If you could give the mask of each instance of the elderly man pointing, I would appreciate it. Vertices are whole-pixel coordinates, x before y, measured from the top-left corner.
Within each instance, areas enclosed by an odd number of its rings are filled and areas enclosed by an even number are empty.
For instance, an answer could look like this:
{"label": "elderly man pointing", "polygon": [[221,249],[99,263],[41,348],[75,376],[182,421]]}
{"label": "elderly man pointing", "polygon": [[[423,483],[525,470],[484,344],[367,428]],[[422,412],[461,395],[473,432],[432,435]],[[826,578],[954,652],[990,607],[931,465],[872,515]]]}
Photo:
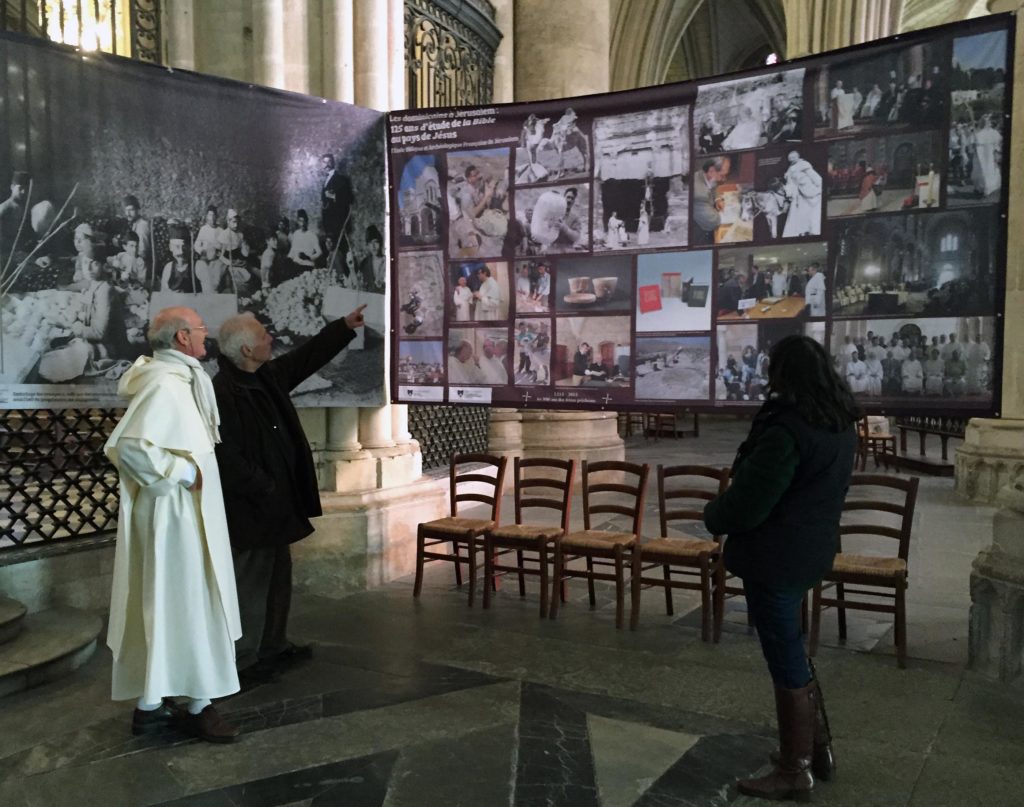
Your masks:
{"label": "elderly man pointing", "polygon": [[[135,735],[158,731],[173,721],[190,734],[212,742],[231,742],[239,734],[213,707],[210,700],[239,691],[233,644],[241,633],[231,554],[215,449],[220,439],[218,411],[211,381],[199,361],[205,354],[206,325],[194,310],[168,307],[154,316],[147,336],[155,355],[141,358],[120,378],[119,393],[131,399],[126,412],[104,447],[120,474],[120,506],[108,638],[113,654],[112,699],[138,699],[131,728]],[[164,699],[175,695],[190,698],[185,714]]]}
{"label": "elderly man pointing", "polygon": [[222,418],[222,441],[216,448],[222,471],[224,497],[238,587],[243,636],[236,648],[238,669],[244,685],[271,681],[280,669],[311,655],[312,647],[293,644],[286,636],[292,586],[291,544],[314,532],[309,518],[321,515],[319,489],[312,455],[289,392],[331,360],[356,336],[354,329],[364,325],[363,305],[345,317],[329,324],[303,345],[274,359],[271,338],[262,324],[249,313],[227,319],[219,330],[220,370],[213,383]]}

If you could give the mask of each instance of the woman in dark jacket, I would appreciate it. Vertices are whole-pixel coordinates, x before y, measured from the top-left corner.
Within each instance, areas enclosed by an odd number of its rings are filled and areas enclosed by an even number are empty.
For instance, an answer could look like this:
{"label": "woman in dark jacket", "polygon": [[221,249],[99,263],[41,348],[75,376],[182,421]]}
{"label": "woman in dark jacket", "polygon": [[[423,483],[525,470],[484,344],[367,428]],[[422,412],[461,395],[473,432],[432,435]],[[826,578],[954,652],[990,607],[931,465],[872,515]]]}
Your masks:
{"label": "woman in dark jacket", "polygon": [[768,399],[756,417],[733,465],[733,480],[728,490],[707,505],[703,519],[711,533],[728,535],[724,551],[726,568],[743,581],[748,605],[775,688],[780,747],[771,775],[738,782],[740,793],[775,800],[809,798],[815,776],[828,780],[834,767],[831,744],[820,691],[801,640],[799,612],[805,592],[819,582],[831,567],[838,545],[838,525],[855,458],[857,409],[848,387],[836,372],[823,346],[805,336],[789,336],[778,343],[769,356]]}

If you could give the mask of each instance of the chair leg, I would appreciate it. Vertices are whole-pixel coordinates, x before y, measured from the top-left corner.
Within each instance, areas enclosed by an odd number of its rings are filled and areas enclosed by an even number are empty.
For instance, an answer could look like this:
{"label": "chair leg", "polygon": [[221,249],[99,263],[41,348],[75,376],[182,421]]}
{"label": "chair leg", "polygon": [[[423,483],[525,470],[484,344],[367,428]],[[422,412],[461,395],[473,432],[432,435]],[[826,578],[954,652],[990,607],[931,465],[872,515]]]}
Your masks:
{"label": "chair leg", "polygon": [[905,583],[901,582],[895,591],[895,626],[894,633],[897,655],[897,664],[900,669],[906,669],[907,657],[906,618],[905,597]]}
{"label": "chair leg", "polygon": [[[469,589],[468,596],[468,606],[473,608],[477,575],[476,558],[476,538],[472,535],[468,541],[467,549],[469,562],[469,574],[468,585]],[[456,563],[457,569],[459,564]]]}
{"label": "chair leg", "polygon": [[712,623],[712,599],[710,569],[708,563],[708,559],[704,556],[701,560],[701,567],[700,571],[701,579],[701,635],[702,641],[706,642],[711,639]]}
{"label": "chair leg", "polygon": [[421,593],[423,580],[423,571],[425,559],[423,554],[425,550],[425,540],[421,527],[417,531],[417,544],[416,567],[413,597],[419,597]]}
{"label": "chair leg", "polygon": [[840,641],[845,642],[847,635],[846,610],[844,603],[845,597],[845,588],[843,583],[836,583],[836,599],[840,602],[837,606],[838,633]]}
{"label": "chair leg", "polygon": [[671,581],[671,568],[669,564],[663,564],[663,577],[666,584],[665,587],[665,591],[666,613],[670,616],[674,615],[674,606],[671,586],[669,584]]}
{"label": "chair leg", "polygon": [[817,651],[820,631],[821,614],[822,606],[822,584],[819,582],[813,590],[811,612],[811,627],[810,627],[808,655],[814,657]]}
{"label": "chair leg", "polygon": [[720,641],[724,616],[725,584],[725,572],[724,563],[719,558],[715,572],[715,584],[713,600],[714,617],[713,638],[714,644]]}
{"label": "chair leg", "polygon": [[620,630],[623,626],[624,616],[624,598],[625,594],[624,565],[623,549],[621,545],[616,545],[614,549],[615,579],[616,589],[616,628]]}
{"label": "chair leg", "polygon": [[523,572],[524,556],[523,552],[521,549],[516,552],[518,571],[519,592],[521,597],[525,597],[526,592],[525,581],[525,577]]}
{"label": "chair leg", "polygon": [[459,542],[453,539],[452,544],[452,551],[455,558],[455,573],[457,586],[461,587],[463,582],[462,578],[461,561],[460,563],[461,555]]}
{"label": "chair leg", "polygon": [[641,581],[642,565],[641,556],[638,548],[634,548],[631,555],[631,578],[630,582],[631,598],[630,629],[635,631],[638,626],[641,596]]}
{"label": "chair leg", "polygon": [[494,549],[493,540],[490,535],[485,535],[484,540],[484,574],[485,582],[483,588],[483,607],[486,611],[490,607],[492,591],[490,583],[494,575]]}
{"label": "chair leg", "polygon": [[588,585],[589,603],[592,610],[596,607],[596,598],[595,583],[593,575],[594,568],[592,555],[587,554],[586,561],[588,576]]}
{"label": "chair leg", "polygon": [[538,545],[540,592],[540,617],[543,618],[548,615],[549,599],[548,547],[547,542],[541,538]]}
{"label": "chair leg", "polygon": [[[556,618],[560,598],[555,590],[555,587],[560,587],[564,595],[565,582],[563,579],[563,572],[564,558],[561,546],[559,542],[555,547],[554,554],[554,574],[552,582],[552,587],[549,618],[553,620]],[[562,600],[564,603],[564,596]]]}

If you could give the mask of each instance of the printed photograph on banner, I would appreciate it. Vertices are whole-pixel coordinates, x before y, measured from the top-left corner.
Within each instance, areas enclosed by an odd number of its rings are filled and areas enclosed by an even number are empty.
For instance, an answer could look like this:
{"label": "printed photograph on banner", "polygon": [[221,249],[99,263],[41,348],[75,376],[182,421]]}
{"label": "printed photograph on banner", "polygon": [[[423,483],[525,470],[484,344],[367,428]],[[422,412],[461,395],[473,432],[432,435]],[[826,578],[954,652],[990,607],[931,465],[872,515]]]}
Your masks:
{"label": "printed photograph on banner", "polygon": [[950,83],[951,97],[947,202],[949,206],[980,203],[997,203],[1001,200],[1003,144],[1008,47],[1008,31],[1002,30],[954,39]]}
{"label": "printed photograph on banner", "polygon": [[559,116],[543,117],[533,114],[528,115],[522,126],[519,145],[515,153],[515,181],[516,185],[562,180],[583,180],[589,177],[591,158],[589,142],[589,127],[582,122],[575,111],[569,106]]}
{"label": "printed photograph on banner", "polygon": [[783,321],[719,325],[716,332],[718,365],[715,381],[715,399],[721,401],[759,402],[765,400],[768,380],[769,355],[773,346],[785,337],[794,334],[801,334],[811,337],[823,345],[825,340],[825,322],[804,323],[799,321]]}
{"label": "printed photograph on banner", "polygon": [[512,358],[506,328],[451,328],[448,334],[447,357],[447,379],[449,387],[471,385],[505,386],[509,384],[509,364]]}
{"label": "printed photograph on banner", "polygon": [[825,138],[913,127],[941,128],[949,124],[946,116],[949,90],[950,47],[947,41],[936,40],[919,44],[877,51],[852,59],[827,64],[820,68],[814,85],[815,101],[815,138]]}
{"label": "printed photograph on banner", "polygon": [[518,386],[541,385],[551,385],[551,353],[552,345],[550,320],[532,318],[516,320],[514,328],[515,356],[514,384]]}
{"label": "printed photograph on banner", "polygon": [[840,223],[835,226],[835,267],[833,293],[833,315],[841,318],[879,315],[902,316],[956,316],[989,314],[997,309],[996,291],[998,283],[997,240],[1002,226],[998,208],[987,207],[895,216],[870,217]]}
{"label": "printed photograph on banner", "polygon": [[748,150],[770,144],[802,140],[804,68],[702,85],[699,89],[694,114],[694,133],[697,152],[702,155]]}
{"label": "printed photograph on banner", "polygon": [[837,141],[828,146],[828,192],[827,215],[831,218],[878,212],[891,212],[915,209],[939,208],[944,166],[941,131],[909,132],[898,135]]}
{"label": "printed photograph on banner", "polygon": [[559,317],[556,321],[556,342],[551,371],[557,386],[576,386],[594,388],[617,387],[629,387],[632,374],[630,316],[625,316],[596,317]]}
{"label": "printed photograph on banner", "polygon": [[756,158],[754,153],[746,153],[703,158],[698,161],[693,179],[693,195],[691,245],[700,246],[752,241],[754,235],[753,219],[755,214],[752,195],[755,191]]}
{"label": "printed photograph on banner", "polygon": [[993,392],[993,371],[992,360],[997,324],[993,317],[955,317],[957,318],[867,319],[837,321],[833,324],[830,349],[837,370],[847,381],[855,396],[872,400],[907,401],[930,399],[987,405],[991,403]]}
{"label": "printed photograph on banner", "polygon": [[762,153],[757,156],[757,176],[755,190],[746,193],[741,200],[741,220],[751,219],[754,241],[774,241],[780,238],[794,238],[820,235],[822,226],[824,183],[823,154],[808,147],[801,146],[770,154]]}
{"label": "printed photograph on banner", "polygon": [[439,245],[442,223],[442,196],[436,155],[422,154],[408,157],[401,169],[397,198],[399,226],[398,243],[399,247]]}
{"label": "printed photograph on banner", "polygon": [[826,316],[828,293],[827,242],[725,249],[718,252],[718,283],[716,301],[718,320],[756,320],[802,318],[806,317],[821,318]]}
{"label": "printed photograph on banner", "polygon": [[450,318],[452,322],[479,322],[507,320],[509,313],[509,290],[508,263],[501,261],[463,261],[450,264]]}
{"label": "printed photograph on banner", "polygon": [[509,149],[500,148],[472,151],[451,152],[446,156],[449,256],[453,258],[480,258],[501,257],[509,227]]}
{"label": "printed photograph on banner", "polygon": [[641,333],[676,331],[709,331],[711,322],[712,252],[708,250],[688,252],[668,252],[638,255],[636,302],[636,332]]}
{"label": "printed photograph on banner", "polygon": [[707,401],[709,395],[711,356],[711,335],[699,336],[659,336],[636,338],[635,397],[639,400]]}
{"label": "printed photograph on banner", "polygon": [[439,385],[444,383],[444,350],[442,341],[421,341],[399,340],[398,384],[431,385]]}
{"label": "printed photograph on banner", "polygon": [[558,313],[613,312],[628,313],[632,307],[632,258],[628,255],[606,255],[560,261],[555,284],[555,308]]}
{"label": "printed photograph on banner", "polygon": [[[220,325],[235,315],[249,311],[271,333],[275,358],[307,342],[331,322],[365,303],[366,325],[355,340],[295,389],[297,406],[375,406],[384,403],[384,295],[388,267],[384,252],[384,144],[381,112],[295,95],[285,105],[278,94],[200,76],[157,73],[131,61],[85,60],[46,42],[4,40],[5,59],[25,77],[19,108],[4,109],[5,130],[23,133],[0,142],[0,184],[0,386],[33,390],[21,407],[123,407],[117,382],[136,359],[151,352],[145,335],[153,317],[165,307],[186,306],[196,310],[209,330],[204,368],[218,372]],[[103,132],[101,138],[81,139],[86,131]]]}
{"label": "printed photograph on banner", "polygon": [[515,315],[550,313],[552,278],[554,263],[549,259],[540,258],[515,262]]}
{"label": "printed photograph on banner", "polygon": [[689,124],[690,107],[677,106],[599,118],[594,121],[594,167],[595,187],[593,247],[595,251],[621,249],[650,249],[688,245],[690,158]]}
{"label": "printed photograph on banner", "polygon": [[580,184],[549,186],[530,188],[517,188],[515,198],[515,219],[509,229],[509,242],[515,254],[521,256],[533,256],[589,250],[590,185],[585,182]]}
{"label": "printed photograph on banner", "polygon": [[402,252],[397,255],[398,279],[396,294],[399,304],[398,324],[403,334],[408,336],[440,338],[443,334],[444,304],[445,289],[442,264],[442,252]]}

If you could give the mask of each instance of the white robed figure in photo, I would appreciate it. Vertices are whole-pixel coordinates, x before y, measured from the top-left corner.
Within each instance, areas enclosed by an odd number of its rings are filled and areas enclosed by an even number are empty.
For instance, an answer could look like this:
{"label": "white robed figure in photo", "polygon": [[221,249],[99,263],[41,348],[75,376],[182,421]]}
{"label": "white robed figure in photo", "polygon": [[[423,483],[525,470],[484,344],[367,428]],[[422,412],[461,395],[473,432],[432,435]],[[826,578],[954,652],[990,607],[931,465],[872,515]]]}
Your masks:
{"label": "white robed figure in photo", "polygon": [[723,150],[731,151],[755,148],[761,145],[762,135],[762,128],[760,122],[755,119],[753,111],[749,106],[744,105],[740,108],[736,124],[723,141],[722,146]]}
{"label": "white robed figure in photo", "polygon": [[831,99],[833,106],[833,116],[835,123],[835,128],[840,130],[854,126],[854,99],[852,95],[844,91],[842,82],[838,81],[831,92]]}
{"label": "white robed figure in photo", "polygon": [[820,271],[819,265],[815,263],[809,267],[809,278],[805,288],[805,299],[810,311],[810,317],[824,317],[826,313],[826,287],[824,275]]}
{"label": "white robed figure in photo", "polygon": [[784,176],[786,192],[790,200],[790,205],[783,231],[782,237],[793,237],[807,235],[820,235],[821,228],[822,178],[808,160],[801,158],[798,152],[793,151],[788,154],[789,167]]}
{"label": "white robed figure in photo", "polygon": [[[195,310],[171,307],[156,314],[147,333],[155,356],[141,358],[120,378],[119,393],[131,402],[103,449],[120,475],[120,506],[107,641],[113,653],[112,699],[138,699],[132,729],[134,734],[146,734],[174,721],[187,732],[213,742],[230,742],[239,733],[215,711],[209,701],[239,691],[234,645],[241,631],[230,544],[214,445],[219,442],[219,417],[211,381],[198,359],[205,355],[206,327]],[[161,700],[175,695],[190,698],[187,713],[177,713]]]}
{"label": "white robed figure in photo", "polygon": [[453,302],[455,310],[455,320],[459,322],[471,321],[471,308],[473,300],[473,293],[468,284],[466,276],[460,276],[453,291]]}
{"label": "white robed figure in photo", "polygon": [[860,358],[859,354],[854,353],[851,358],[846,369],[846,377],[850,390],[855,394],[868,393],[868,371],[866,363]]}
{"label": "white robed figure in photo", "polygon": [[903,392],[913,394],[919,394],[923,391],[924,377],[924,373],[922,364],[916,352],[911,352],[909,356],[903,362],[901,368],[901,379]]}
{"label": "white robed figure in photo", "polygon": [[1001,189],[1001,175],[999,163],[1002,147],[1002,135],[991,126],[991,117],[986,113],[981,119],[981,125],[973,136],[974,159],[972,174],[972,181],[977,191],[983,196],[987,196]]}

